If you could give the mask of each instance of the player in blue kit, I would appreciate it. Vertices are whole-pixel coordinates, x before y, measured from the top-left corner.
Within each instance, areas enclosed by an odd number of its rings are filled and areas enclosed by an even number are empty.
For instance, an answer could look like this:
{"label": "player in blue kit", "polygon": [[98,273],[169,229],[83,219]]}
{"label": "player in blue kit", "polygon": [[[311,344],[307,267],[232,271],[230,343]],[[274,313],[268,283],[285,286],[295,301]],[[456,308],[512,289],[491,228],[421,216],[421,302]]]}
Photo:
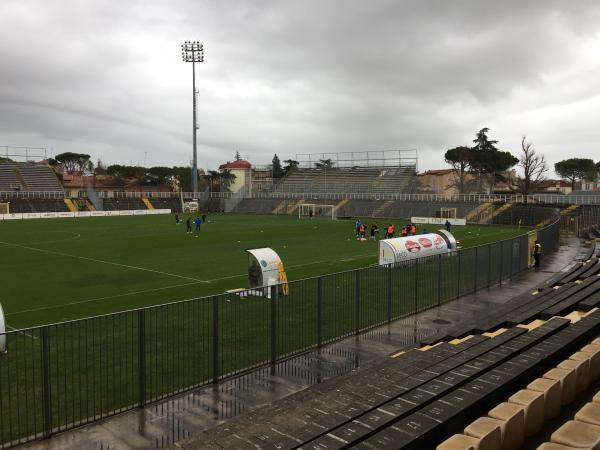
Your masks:
{"label": "player in blue kit", "polygon": [[196,234],[195,236],[198,237],[199,232],[200,232],[202,221],[200,217],[198,216],[197,216],[194,221]]}

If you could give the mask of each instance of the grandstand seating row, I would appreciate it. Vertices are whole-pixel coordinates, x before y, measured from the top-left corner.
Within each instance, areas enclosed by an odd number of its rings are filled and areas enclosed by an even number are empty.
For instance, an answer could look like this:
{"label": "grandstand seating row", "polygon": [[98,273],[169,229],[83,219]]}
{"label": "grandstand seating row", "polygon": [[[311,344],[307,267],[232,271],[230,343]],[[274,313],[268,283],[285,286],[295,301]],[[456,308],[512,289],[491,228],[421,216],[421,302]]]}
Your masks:
{"label": "grandstand seating row", "polygon": [[[546,421],[600,376],[600,346],[585,347],[600,331],[600,266],[594,245],[581,254],[582,261],[539,286],[535,294],[527,293],[513,299],[485,324],[466,324],[462,329],[421,340],[421,347],[399,353],[377,365],[359,370],[341,379],[332,379],[235,419],[178,444],[182,449],[217,448],[245,449],[288,448],[323,450],[347,448],[382,449],[410,449],[439,448],[443,450],[466,449],[517,449],[524,437],[537,433]],[[464,429],[466,434],[441,442]]]}
{"label": "grandstand seating row", "polygon": [[0,164],[0,191],[12,191],[16,189],[21,189],[21,184],[18,178],[14,169],[14,165],[4,163],[6,164]]}
{"label": "grandstand seating row", "polygon": [[467,322],[452,328],[447,328],[434,335],[423,340],[423,344],[433,344],[441,340],[462,336],[470,332],[479,332],[507,325],[511,325],[564,313],[577,306],[586,311],[600,306],[600,262],[596,254],[596,245],[595,241],[583,258],[584,260],[574,265],[570,271],[562,272],[539,286],[535,290],[526,292],[511,299],[489,312],[487,322]]}
{"label": "grandstand seating row", "polygon": [[171,209],[172,212],[181,212],[181,200],[176,198],[166,198],[162,199],[158,198],[154,198],[149,201],[153,205],[154,209]]}
{"label": "grandstand seating row", "polygon": [[456,217],[464,217],[472,210],[477,207],[479,203],[451,202],[422,202],[398,200],[394,201],[368,200],[331,201],[319,199],[312,200],[308,198],[304,200],[254,199],[244,199],[235,207],[234,212],[244,213],[275,214],[298,214],[298,206],[303,203],[331,204],[336,206],[336,217],[369,217],[392,218],[407,218],[415,216],[428,217],[435,217],[441,208],[456,208]]}
{"label": "grandstand seating row", "polygon": [[55,174],[49,166],[29,163],[9,163],[0,163],[0,191],[12,191],[16,190],[23,191],[33,191],[58,192],[63,190]]}
{"label": "grandstand seating row", "polygon": [[10,213],[28,213],[51,212],[66,212],[69,211],[63,199],[16,199],[10,201]]}
{"label": "grandstand seating row", "polygon": [[331,192],[378,193],[411,193],[416,191],[415,167],[397,167],[395,168],[360,168],[344,169],[340,168],[330,169],[301,169],[293,170],[274,186],[273,190],[279,192],[292,192],[315,193]]}
{"label": "grandstand seating row", "polygon": [[[442,343],[434,347],[412,350],[378,365],[354,373],[341,380],[334,380],[294,395],[179,444],[183,449],[210,448],[245,449],[292,448],[317,450],[351,448],[378,449],[417,449],[432,448],[479,416],[507,399],[514,404],[520,404],[524,413],[523,433],[531,433],[539,426],[540,402],[530,406],[544,394],[526,395],[521,390],[541,375],[559,380],[576,378],[576,367],[565,368],[563,372],[549,372],[559,361],[583,346],[600,331],[600,309],[573,323],[566,318],[557,318],[527,327],[515,327],[495,333],[479,334],[465,339]],[[564,390],[570,394],[570,385]]]}
{"label": "grandstand seating row", "polygon": [[[573,402],[577,396],[600,379],[600,339],[596,338],[592,343],[586,345],[522,389],[489,411],[486,416],[479,418],[465,428],[463,434],[456,434],[438,446],[436,450],[473,450],[482,448],[516,450],[522,447],[525,438],[534,436],[543,430],[545,424],[558,416],[563,408]],[[587,404],[575,415],[575,421],[569,421],[552,434],[550,443],[543,444],[537,449],[544,450],[567,450],[575,448],[585,448],[590,449],[600,447],[600,394],[594,395],[594,401]]]}
{"label": "grandstand seating row", "polygon": [[120,210],[143,210],[148,209],[144,203],[141,198],[121,199],[108,198],[103,200],[103,210],[109,211]]}
{"label": "grandstand seating row", "polygon": [[[545,443],[538,447],[539,450],[571,450],[574,448],[597,449],[600,445],[600,391],[593,396],[593,401],[586,404],[578,411],[574,417],[575,420],[567,422],[552,434],[550,443]],[[596,339],[591,345],[584,347],[580,353],[585,355],[589,352],[594,351],[600,347],[600,340]],[[593,359],[590,363],[590,371],[591,373],[596,368]],[[596,379],[592,373],[590,375],[590,381]],[[581,357],[581,355],[573,356],[576,357]]]}
{"label": "grandstand seating row", "polygon": [[533,223],[537,224],[543,222],[548,216],[547,211],[548,205],[516,205],[509,203],[501,205],[496,205],[496,210],[499,211],[491,220],[490,222],[500,225],[513,225],[518,223],[520,218],[523,223]]}
{"label": "grandstand seating row", "polygon": [[[63,199],[20,199],[10,199],[10,213],[27,213],[56,212],[69,211],[69,208]],[[142,199],[136,198],[130,199],[103,199],[103,206],[104,210],[142,210],[149,209],[147,205]],[[152,199],[150,203],[154,209],[170,209],[174,212],[181,212],[181,203],[179,199]],[[71,203],[78,211],[84,211],[89,209],[88,203],[83,199],[76,199]]]}

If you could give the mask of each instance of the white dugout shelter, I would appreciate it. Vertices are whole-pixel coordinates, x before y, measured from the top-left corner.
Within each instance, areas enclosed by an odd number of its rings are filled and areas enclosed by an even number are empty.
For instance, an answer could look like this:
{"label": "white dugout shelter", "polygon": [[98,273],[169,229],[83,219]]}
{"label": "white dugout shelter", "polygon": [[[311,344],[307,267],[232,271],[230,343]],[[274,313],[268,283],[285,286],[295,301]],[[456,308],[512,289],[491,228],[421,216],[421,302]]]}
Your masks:
{"label": "white dugout shelter", "polygon": [[0,354],[6,353],[7,349],[7,337],[5,333],[6,333],[6,325],[4,313],[2,307],[1,303],[0,306]]}
{"label": "white dugout shelter", "polygon": [[451,233],[445,230],[437,230],[436,232],[427,234],[380,240],[378,248],[378,261],[379,265],[385,265],[441,254],[457,251],[457,241]]}

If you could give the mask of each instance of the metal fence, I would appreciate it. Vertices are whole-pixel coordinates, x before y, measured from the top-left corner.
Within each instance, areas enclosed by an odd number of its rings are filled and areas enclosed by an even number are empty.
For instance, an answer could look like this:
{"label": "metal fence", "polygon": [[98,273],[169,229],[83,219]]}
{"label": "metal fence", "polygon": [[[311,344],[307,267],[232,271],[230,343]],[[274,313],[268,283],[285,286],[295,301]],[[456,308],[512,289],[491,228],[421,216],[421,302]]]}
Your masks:
{"label": "metal fence", "polygon": [[[320,200],[373,200],[396,201],[445,202],[490,203],[516,203],[539,204],[565,204],[596,205],[600,204],[600,195],[593,191],[589,195],[569,194],[535,194],[531,195],[511,194],[458,194],[454,195],[436,194],[369,193],[329,192],[265,192],[255,191],[251,193],[251,198],[291,200],[309,199]],[[211,198],[222,198],[227,193],[211,193]]]}
{"label": "metal fence", "polygon": [[[528,267],[530,252],[527,234],[515,238],[395,265],[370,267],[290,282],[288,295],[283,295],[282,286],[273,286],[265,290],[220,295],[7,332],[8,352],[0,358],[0,447],[4,448],[69,429],[191,389],[221,380],[254,368],[275,363],[283,359],[435,306],[502,282]],[[537,233],[546,251],[557,248],[559,227],[557,220]]]}
{"label": "metal fence", "polygon": [[[569,194],[537,194],[533,195],[507,194],[472,194],[454,195],[432,194],[412,194],[327,192],[326,193],[253,191],[247,194],[246,198],[278,199],[285,200],[303,199],[310,200],[393,200],[431,202],[455,202],[482,203],[495,202],[499,203],[558,204],[600,205],[600,194],[591,191],[589,195]],[[115,198],[183,199],[187,200],[203,198],[205,192],[150,192],[138,191],[136,192],[114,192],[110,195]],[[0,199],[32,199],[57,198],[61,199],[65,197],[65,193],[61,191],[0,191]],[[228,199],[235,195],[230,192],[210,192],[209,197],[213,199]]]}

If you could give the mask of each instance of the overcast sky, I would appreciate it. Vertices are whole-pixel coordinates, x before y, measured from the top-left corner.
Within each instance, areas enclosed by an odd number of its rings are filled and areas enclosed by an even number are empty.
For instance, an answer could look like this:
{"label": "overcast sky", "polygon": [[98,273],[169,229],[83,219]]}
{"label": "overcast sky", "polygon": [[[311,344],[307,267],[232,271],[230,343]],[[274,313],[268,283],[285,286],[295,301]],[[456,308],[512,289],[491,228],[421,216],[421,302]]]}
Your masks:
{"label": "overcast sky", "polygon": [[147,0],[0,0],[0,145],[46,147],[51,155],[67,151],[87,153],[109,164],[186,165],[191,158],[192,122],[191,64],[182,63],[180,44],[185,40],[199,40],[205,45],[205,62],[196,68],[199,93],[198,165],[211,168],[233,157],[236,150],[255,164],[268,164],[276,152],[282,160],[303,153],[418,148],[420,170],[444,167],[443,152],[449,148],[470,143],[479,128],[489,127],[500,148],[518,154],[523,134],[552,162],[575,156],[600,160],[600,1],[558,1],[359,0],[237,1]]}

